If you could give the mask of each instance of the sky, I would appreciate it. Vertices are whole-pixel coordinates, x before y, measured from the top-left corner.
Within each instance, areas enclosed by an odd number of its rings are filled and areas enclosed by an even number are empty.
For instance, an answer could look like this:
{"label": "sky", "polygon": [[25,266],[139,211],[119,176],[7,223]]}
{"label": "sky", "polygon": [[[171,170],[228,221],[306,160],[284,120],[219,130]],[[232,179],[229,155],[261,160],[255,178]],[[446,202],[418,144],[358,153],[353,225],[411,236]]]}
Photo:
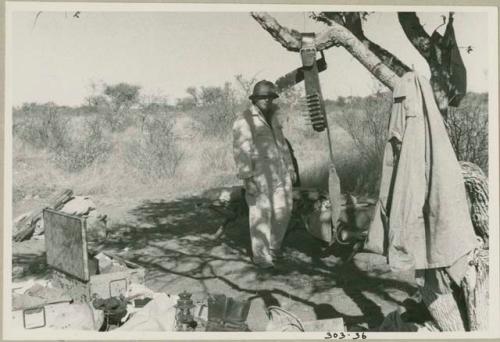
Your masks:
{"label": "sky", "polygon": [[[60,105],[80,106],[90,93],[92,82],[110,84],[125,82],[142,86],[142,93],[167,96],[172,103],[178,98],[187,96],[185,89],[191,86],[219,86],[241,74],[247,78],[256,77],[273,81],[284,74],[300,66],[301,60],[299,54],[285,50],[246,12],[83,12],[75,19],[72,11],[42,12],[36,20],[36,12],[17,11],[12,13],[10,32],[11,41],[10,50],[12,65],[12,105],[17,106],[25,102],[54,102]],[[459,46],[473,46],[472,54],[461,50],[468,74],[468,91],[487,92],[488,38],[488,14],[479,12],[456,12],[454,26]],[[328,69],[320,75],[325,98],[335,99],[339,96],[364,96],[373,92],[377,84],[366,69],[342,48],[330,48],[325,53]],[[425,61],[407,40],[400,26],[395,12],[376,12],[369,15],[364,25],[365,35],[396,55],[408,65],[428,77],[430,72]],[[328,29],[325,25],[315,22],[304,12],[270,13],[283,25],[305,32],[318,32]],[[429,34],[442,23],[441,12],[417,13]],[[438,30],[443,33],[444,26]]]}

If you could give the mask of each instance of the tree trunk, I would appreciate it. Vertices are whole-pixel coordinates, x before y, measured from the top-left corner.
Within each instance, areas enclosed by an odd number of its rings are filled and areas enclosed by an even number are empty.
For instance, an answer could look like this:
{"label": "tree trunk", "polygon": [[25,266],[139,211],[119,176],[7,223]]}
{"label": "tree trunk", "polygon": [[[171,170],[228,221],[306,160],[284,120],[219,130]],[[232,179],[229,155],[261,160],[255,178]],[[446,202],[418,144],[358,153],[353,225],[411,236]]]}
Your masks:
{"label": "tree trunk", "polygon": [[474,253],[471,268],[467,273],[461,285],[464,297],[467,314],[468,331],[488,331],[489,321],[489,249],[480,249]]}
{"label": "tree trunk", "polygon": [[406,36],[411,43],[426,61],[429,66],[431,74],[430,80],[436,102],[440,111],[446,122],[449,106],[458,106],[466,91],[466,70],[457,47],[453,26],[453,12],[449,13],[446,29],[444,36],[437,32],[437,28],[430,36],[424,29],[415,12],[398,12],[398,18],[401,26]]}
{"label": "tree trunk", "polygon": [[488,179],[480,168],[475,164],[468,162],[460,162],[462,173],[467,194],[471,218],[476,235],[482,238],[487,247],[489,243],[489,200]]}

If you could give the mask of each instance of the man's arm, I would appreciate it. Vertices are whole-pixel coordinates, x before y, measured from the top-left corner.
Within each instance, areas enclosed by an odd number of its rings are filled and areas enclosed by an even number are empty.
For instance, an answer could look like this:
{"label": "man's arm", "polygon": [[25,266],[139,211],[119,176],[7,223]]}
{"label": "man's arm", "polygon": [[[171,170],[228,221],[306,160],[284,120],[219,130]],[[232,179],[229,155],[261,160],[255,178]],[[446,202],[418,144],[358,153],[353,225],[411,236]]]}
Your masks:
{"label": "man's arm", "polygon": [[291,171],[295,171],[294,165],[293,162],[293,151],[290,143],[284,136],[283,138],[284,142],[285,142],[284,146],[285,150],[284,152],[285,156],[284,156],[288,170]]}
{"label": "man's arm", "polygon": [[292,182],[294,182],[298,176],[296,173],[295,167],[293,161],[293,151],[289,142],[286,138],[283,132],[283,127],[277,115],[273,116],[273,121],[272,126],[275,133],[280,142],[283,147],[282,149],[283,157],[285,161],[287,169],[292,177]]}
{"label": "man's arm", "polygon": [[248,179],[254,175],[254,170],[252,158],[253,148],[253,139],[250,126],[244,118],[238,118],[233,125],[233,154],[238,172],[238,178],[243,179]]}

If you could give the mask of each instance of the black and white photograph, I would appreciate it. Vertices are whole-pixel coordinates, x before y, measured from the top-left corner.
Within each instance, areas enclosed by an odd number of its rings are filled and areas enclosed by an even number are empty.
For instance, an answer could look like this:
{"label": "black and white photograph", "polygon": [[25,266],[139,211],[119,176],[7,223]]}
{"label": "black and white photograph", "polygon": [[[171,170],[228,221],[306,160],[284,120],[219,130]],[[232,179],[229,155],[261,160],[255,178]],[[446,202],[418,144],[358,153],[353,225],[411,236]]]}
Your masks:
{"label": "black and white photograph", "polygon": [[498,37],[497,8],[484,6],[350,6],[344,5],[33,2],[7,1],[4,136],[4,268],[3,338],[16,339],[234,339],[272,339],[469,338],[500,337],[498,199]]}

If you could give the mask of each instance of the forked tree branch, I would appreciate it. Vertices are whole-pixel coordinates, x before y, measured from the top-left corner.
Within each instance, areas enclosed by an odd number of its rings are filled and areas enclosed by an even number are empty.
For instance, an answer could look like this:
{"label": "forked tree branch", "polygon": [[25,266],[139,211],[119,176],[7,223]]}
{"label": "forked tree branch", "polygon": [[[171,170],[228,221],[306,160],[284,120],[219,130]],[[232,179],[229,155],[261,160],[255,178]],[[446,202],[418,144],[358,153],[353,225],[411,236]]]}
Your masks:
{"label": "forked tree branch", "polygon": [[365,36],[362,23],[364,13],[358,12],[321,12],[320,16],[316,16],[315,19],[319,20],[330,26],[332,20],[338,24],[344,26],[352,33],[389,68],[399,76],[403,75],[411,70],[408,66],[399,59],[392,53],[375,43]]}
{"label": "forked tree branch", "polygon": [[[316,38],[316,50],[321,51],[327,49],[333,46],[342,46],[377,78],[382,83],[392,90],[395,86],[399,78],[397,74],[387,66],[351,32],[345,27],[333,21],[328,30],[318,34]],[[299,51],[301,46],[301,37],[299,32],[287,28],[280,25],[275,18],[265,12],[252,12],[251,15],[263,28],[271,34],[271,36],[289,51]]]}
{"label": "forked tree branch", "polygon": [[[448,23],[443,37],[436,29],[430,36],[425,30],[415,12],[400,12],[398,15],[399,22],[406,36],[411,43],[424,58],[429,66],[431,74],[430,80],[436,102],[446,122],[447,115],[449,106],[457,106],[465,95],[466,87],[466,70],[458,50],[453,28],[453,12],[449,12]],[[459,77],[456,75],[463,75]]]}

